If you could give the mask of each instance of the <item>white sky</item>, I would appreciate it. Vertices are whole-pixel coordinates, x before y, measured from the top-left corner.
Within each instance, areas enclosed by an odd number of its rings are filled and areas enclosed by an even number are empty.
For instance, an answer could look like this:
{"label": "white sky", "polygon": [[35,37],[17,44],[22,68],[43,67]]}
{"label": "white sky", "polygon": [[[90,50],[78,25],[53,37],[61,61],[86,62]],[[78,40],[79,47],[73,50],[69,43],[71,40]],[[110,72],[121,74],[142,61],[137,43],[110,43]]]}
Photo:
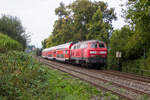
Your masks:
{"label": "white sky", "polygon": [[[57,17],[55,14],[55,8],[59,7],[60,2],[67,4],[71,3],[76,0],[0,0],[0,15],[2,14],[6,14],[14,16],[17,16],[21,21],[26,30],[26,32],[31,34],[31,42],[30,44],[34,45],[37,47],[42,47],[41,42],[43,40],[48,37],[51,33],[53,29],[53,25],[55,21],[56,19],[57,21]],[[121,8],[122,7],[118,6],[128,0],[95,0],[96,1],[104,1],[108,3],[109,7],[111,7],[115,8],[115,13],[116,11],[118,19],[117,21],[113,21],[113,27],[116,29],[120,28],[124,25],[125,25],[124,19],[120,17],[121,13]],[[94,0],[90,0],[93,1],[95,1]]]}

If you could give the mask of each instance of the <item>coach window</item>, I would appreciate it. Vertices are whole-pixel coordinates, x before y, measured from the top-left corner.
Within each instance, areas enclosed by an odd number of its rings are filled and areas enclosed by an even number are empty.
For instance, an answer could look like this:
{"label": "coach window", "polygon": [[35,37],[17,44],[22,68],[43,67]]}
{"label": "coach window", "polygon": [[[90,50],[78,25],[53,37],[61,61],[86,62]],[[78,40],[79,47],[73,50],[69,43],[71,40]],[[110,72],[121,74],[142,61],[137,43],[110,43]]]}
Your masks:
{"label": "coach window", "polygon": [[82,45],[81,43],[80,48],[83,48],[83,44]]}
{"label": "coach window", "polygon": [[98,43],[94,42],[90,44],[92,45],[89,47],[93,48],[97,48],[97,44]]}
{"label": "coach window", "polygon": [[78,46],[77,44],[76,49],[78,49],[79,45]]}
{"label": "coach window", "polygon": [[68,51],[67,49],[65,53],[66,53],[67,55]]}
{"label": "coach window", "polygon": [[80,44],[78,44],[77,47],[78,50],[80,48]]}
{"label": "coach window", "polygon": [[84,44],[82,44],[81,43],[80,48],[84,48]]}
{"label": "coach window", "polygon": [[76,49],[76,45],[75,44],[74,49]]}
{"label": "coach window", "polygon": [[88,48],[88,44],[86,44],[88,43],[84,44],[84,48]]}

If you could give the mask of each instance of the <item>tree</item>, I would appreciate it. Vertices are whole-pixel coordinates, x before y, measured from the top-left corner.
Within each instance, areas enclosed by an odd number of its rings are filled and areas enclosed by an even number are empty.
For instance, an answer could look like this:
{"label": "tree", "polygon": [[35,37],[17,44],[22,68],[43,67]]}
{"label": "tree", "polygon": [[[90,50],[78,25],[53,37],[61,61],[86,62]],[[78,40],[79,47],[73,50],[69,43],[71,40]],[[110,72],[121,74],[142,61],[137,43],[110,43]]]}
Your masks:
{"label": "tree", "polygon": [[26,43],[28,36],[29,35],[25,34],[25,30],[22,25],[20,20],[16,17],[11,16],[7,15],[3,15],[0,19],[0,32],[4,33],[2,34],[7,34],[9,36],[13,39],[16,40],[23,45],[24,49],[26,47]]}
{"label": "tree", "polygon": [[150,48],[150,33],[149,35],[150,31],[150,23],[149,25],[150,21],[150,1],[148,0],[129,0],[128,2],[127,9],[125,15],[127,20],[130,24],[131,25],[133,30],[135,31],[134,34],[129,40],[127,44],[129,45],[127,47],[126,45],[127,51],[127,53],[131,54],[128,56],[139,55],[136,57],[140,57],[144,55],[144,50],[140,48],[145,48],[145,52],[148,52]]}
{"label": "tree", "polygon": [[86,37],[88,39],[94,39],[101,40],[107,43],[108,45],[109,39],[109,31],[111,28],[111,26],[107,23],[104,22],[102,17],[103,17],[101,10],[102,9],[98,9],[94,14],[92,17],[92,18],[91,22],[87,25],[87,27],[89,30],[89,31]]}
{"label": "tree", "polygon": [[42,41],[42,49],[45,49],[46,47],[46,43],[47,39],[46,39]]}
{"label": "tree", "polygon": [[111,34],[113,28],[112,27],[112,20],[116,19],[115,12],[114,14],[114,9],[108,9],[108,5],[103,2],[94,2],[87,0],[77,0],[74,2],[66,6],[62,3],[60,3],[60,7],[56,8],[55,12],[58,16],[58,20],[55,21],[54,28],[52,34],[49,38],[47,42],[48,46],[47,47],[64,43],[71,41],[86,40],[95,39],[99,39],[105,41],[107,44],[109,40],[109,34]]}
{"label": "tree", "polygon": [[118,51],[122,52],[122,62],[124,62],[128,60],[129,59],[127,55],[126,57],[126,45],[128,45],[127,42],[128,40],[134,33],[130,28],[129,26],[125,26],[120,29],[122,30],[114,30],[112,34],[112,36],[110,40],[110,48],[108,58],[108,64],[111,65],[116,65],[118,62],[116,58],[116,52]]}
{"label": "tree", "polygon": [[133,68],[146,69],[146,70],[150,69],[150,65],[149,60],[150,62],[150,55],[149,57],[150,51],[150,23],[150,4],[149,0],[129,0],[127,3],[126,7],[127,7],[124,13],[126,20],[129,24],[129,26],[128,27],[124,26],[121,30],[115,30],[112,35],[110,42],[110,45],[111,49],[108,56],[108,64],[111,65],[114,63],[116,64],[117,63],[115,55],[116,50],[117,51],[121,51],[122,53],[122,58],[121,62],[124,64],[124,68],[126,66],[128,66],[128,68]]}
{"label": "tree", "polygon": [[[74,14],[74,17],[73,17],[75,21],[73,22],[75,23],[74,26],[76,27],[76,31],[80,30],[81,36],[81,40],[94,39],[98,39],[103,40],[107,43],[108,42],[107,39],[109,38],[109,34],[111,34],[112,28],[113,30],[111,23],[112,25],[112,20],[116,19],[115,12],[114,14],[114,9],[108,9],[108,7],[106,3],[100,1],[98,2],[92,2],[88,0],[76,0],[71,6],[72,10]],[[104,35],[101,35],[102,34]]]}

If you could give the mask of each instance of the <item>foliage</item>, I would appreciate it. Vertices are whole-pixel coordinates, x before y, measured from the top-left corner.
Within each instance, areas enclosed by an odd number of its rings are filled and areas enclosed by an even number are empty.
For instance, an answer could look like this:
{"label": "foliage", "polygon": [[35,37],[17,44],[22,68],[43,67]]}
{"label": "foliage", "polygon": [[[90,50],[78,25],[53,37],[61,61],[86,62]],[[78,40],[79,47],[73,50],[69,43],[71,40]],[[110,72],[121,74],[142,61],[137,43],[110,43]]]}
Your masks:
{"label": "foliage", "polygon": [[0,34],[0,53],[4,53],[9,51],[10,50],[20,50],[18,51],[23,50],[23,48],[21,44],[15,40],[14,40],[6,35],[5,35],[1,33]]}
{"label": "foliage", "polygon": [[42,49],[46,48],[46,40],[48,39],[46,39],[42,41]]}
{"label": "foliage", "polygon": [[44,69],[38,67],[41,66],[30,56],[29,56],[23,52],[9,51],[8,53],[1,55],[0,56],[0,81],[1,79],[0,84],[1,88],[0,89],[0,97],[1,99],[12,100],[31,100],[44,99],[44,95],[48,97],[48,94],[50,94],[50,91],[48,91],[49,87],[48,80],[48,75]]}
{"label": "foliage", "polygon": [[26,33],[25,35],[25,30],[22,25],[20,20],[16,17],[11,16],[7,15],[3,15],[0,19],[0,32],[2,32],[2,33],[7,35],[11,37],[13,39],[17,41],[23,45],[23,48],[27,47],[26,46],[26,42],[28,37]]}
{"label": "foliage", "polygon": [[58,20],[56,20],[54,25],[54,29],[52,33],[48,39],[46,39],[46,47],[48,47],[64,43],[71,41],[86,40],[95,39],[102,40],[107,43],[109,43],[109,37],[112,31],[112,20],[116,19],[116,17],[113,9],[112,8],[108,9],[108,5],[105,3],[100,1],[98,2],[94,1],[94,2],[87,0],[77,0],[73,2],[73,3],[66,6],[62,3],[60,3],[60,7],[56,8],[55,11],[56,15],[58,15]]}
{"label": "foliage", "polygon": [[144,49],[143,51],[141,48],[145,48],[147,53],[150,47],[150,43],[149,45],[150,39],[150,18],[149,13],[150,15],[150,10],[149,5],[150,7],[150,2],[147,0],[140,0],[138,1],[129,1],[128,3],[128,7],[127,5],[128,9],[127,10],[126,17],[128,21],[132,26],[133,30],[135,31],[134,34],[129,40],[127,44],[128,44],[128,47],[126,47],[127,49],[127,53],[132,56],[133,55],[138,55],[138,57],[145,55],[143,53]]}
{"label": "foliage", "polygon": [[[129,68],[133,68],[149,70],[150,68],[150,57],[149,53],[150,47],[150,9],[150,2],[147,0],[129,0],[126,6],[126,10],[124,14],[124,15],[126,19],[129,24],[128,29],[125,25],[121,30],[115,30],[112,35],[110,42],[111,49],[108,56],[108,64],[109,66],[116,65],[118,61],[117,60],[115,56],[115,52],[117,51],[121,51],[122,53],[121,63],[123,64],[123,68],[124,70],[127,65]],[[149,74],[148,72],[147,74]]]}
{"label": "foliage", "polygon": [[122,30],[115,30],[112,34],[112,36],[110,40],[110,50],[108,54],[108,65],[111,66],[113,65],[117,65],[118,61],[116,58],[116,52],[118,51],[122,52],[122,59],[121,57],[122,62],[128,60],[126,59],[130,59],[125,55],[126,53],[126,45],[128,45],[127,42],[129,38],[133,35],[133,31],[131,30],[129,26],[124,26],[124,27],[120,29]]}

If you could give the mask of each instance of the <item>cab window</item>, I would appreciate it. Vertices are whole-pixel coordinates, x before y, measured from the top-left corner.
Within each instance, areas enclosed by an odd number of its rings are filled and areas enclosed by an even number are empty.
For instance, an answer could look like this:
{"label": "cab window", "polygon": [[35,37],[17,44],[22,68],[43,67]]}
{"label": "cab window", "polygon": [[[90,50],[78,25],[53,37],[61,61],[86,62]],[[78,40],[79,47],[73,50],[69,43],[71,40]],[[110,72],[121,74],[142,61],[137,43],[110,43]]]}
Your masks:
{"label": "cab window", "polygon": [[90,47],[93,48],[98,48],[97,45],[97,43],[91,43]]}

